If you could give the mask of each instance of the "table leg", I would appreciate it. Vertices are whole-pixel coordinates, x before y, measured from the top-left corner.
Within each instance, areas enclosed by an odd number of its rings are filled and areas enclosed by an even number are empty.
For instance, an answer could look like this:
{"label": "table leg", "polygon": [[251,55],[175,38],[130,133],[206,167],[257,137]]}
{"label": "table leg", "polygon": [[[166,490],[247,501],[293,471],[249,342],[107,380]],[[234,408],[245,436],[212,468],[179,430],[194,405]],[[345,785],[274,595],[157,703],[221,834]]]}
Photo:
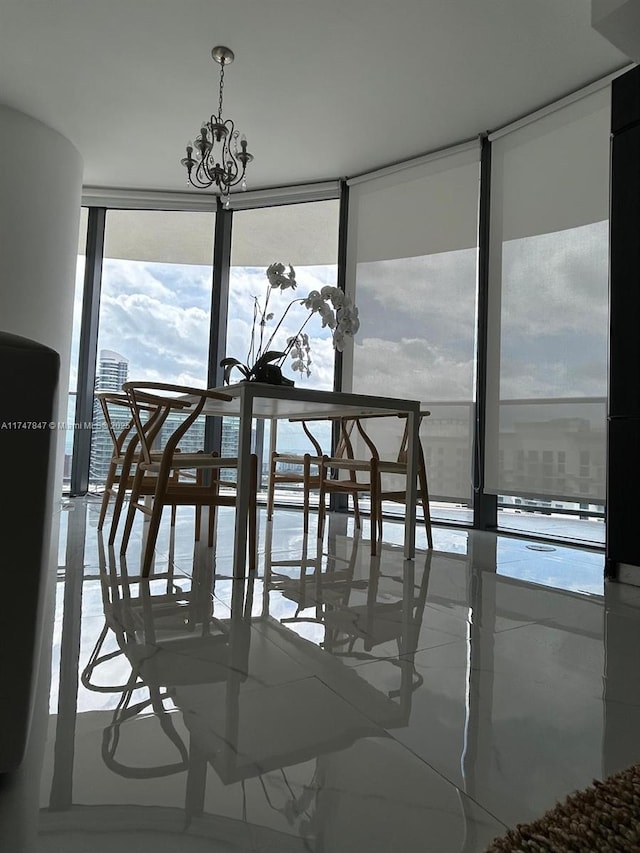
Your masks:
{"label": "table leg", "polygon": [[250,501],[250,474],[251,432],[253,412],[253,401],[251,389],[243,389],[240,399],[240,407],[238,445],[238,459],[236,513],[233,558],[233,577],[242,578],[246,576],[247,558],[247,532]]}
{"label": "table leg", "polygon": [[415,555],[417,485],[417,475],[419,455],[418,451],[419,441],[420,417],[417,412],[411,411],[407,413],[407,467],[404,540],[404,557],[408,560],[414,559]]}

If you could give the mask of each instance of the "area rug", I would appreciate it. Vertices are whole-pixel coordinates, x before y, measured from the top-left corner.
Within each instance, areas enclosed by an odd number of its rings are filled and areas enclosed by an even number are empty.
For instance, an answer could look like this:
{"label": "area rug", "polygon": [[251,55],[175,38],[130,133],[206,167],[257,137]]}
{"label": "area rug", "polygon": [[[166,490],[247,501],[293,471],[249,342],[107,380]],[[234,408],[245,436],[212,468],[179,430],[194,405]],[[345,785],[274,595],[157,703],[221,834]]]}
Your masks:
{"label": "area rug", "polygon": [[532,823],[519,825],[505,836],[494,840],[484,853],[640,853],[640,765],[635,765],[625,770],[572,795]]}

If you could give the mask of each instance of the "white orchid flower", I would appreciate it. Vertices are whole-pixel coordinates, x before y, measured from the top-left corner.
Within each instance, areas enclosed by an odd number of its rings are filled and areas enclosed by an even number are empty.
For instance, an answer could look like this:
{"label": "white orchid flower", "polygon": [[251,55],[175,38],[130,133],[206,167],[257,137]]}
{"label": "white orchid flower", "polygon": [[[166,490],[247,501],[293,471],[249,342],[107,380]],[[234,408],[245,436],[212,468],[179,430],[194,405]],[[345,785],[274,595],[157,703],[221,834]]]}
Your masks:
{"label": "white orchid flower", "polygon": [[321,295],[317,290],[312,290],[308,295],[303,301],[305,307],[313,312],[320,311],[321,307],[325,305],[324,301]]}
{"label": "white orchid flower", "polygon": [[[338,351],[343,352],[345,337],[354,335],[359,329],[358,311],[349,296],[336,286],[324,285],[318,290],[313,290],[304,298],[291,299],[270,335],[265,334],[266,322],[274,320],[274,312],[269,310],[269,296],[272,290],[296,289],[297,285],[293,266],[274,261],[265,271],[269,285],[263,307],[255,296],[254,317],[250,346],[246,365],[240,365],[245,376],[249,376],[253,365],[266,354],[272,355],[277,346],[276,337],[284,332],[283,324],[291,311],[302,306],[310,312],[302,322],[296,335],[287,338],[285,350],[277,366],[281,366],[286,358],[290,357],[291,370],[310,376],[311,350],[309,335],[303,331],[313,314],[320,315],[322,328],[329,328],[332,333],[333,346]],[[259,337],[256,332],[256,325],[260,330]]]}
{"label": "white orchid flower", "polygon": [[285,265],[279,262],[270,265],[266,272],[267,278],[272,288],[285,290],[290,287],[294,290],[297,285],[294,268],[289,264],[289,272],[285,274]]}
{"label": "white orchid flower", "polygon": [[322,303],[322,307],[318,309],[318,312],[322,318],[322,327],[324,328],[328,326],[329,328],[334,329],[336,325],[336,319],[333,311],[326,303]]}

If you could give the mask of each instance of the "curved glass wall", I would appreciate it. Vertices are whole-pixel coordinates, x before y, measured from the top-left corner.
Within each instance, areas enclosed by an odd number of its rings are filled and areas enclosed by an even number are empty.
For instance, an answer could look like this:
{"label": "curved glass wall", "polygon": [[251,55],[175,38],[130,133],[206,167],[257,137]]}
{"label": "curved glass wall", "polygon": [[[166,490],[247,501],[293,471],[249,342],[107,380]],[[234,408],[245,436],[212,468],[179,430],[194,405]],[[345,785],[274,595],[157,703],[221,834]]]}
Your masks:
{"label": "curved glass wall", "polygon": [[[284,350],[306,318],[306,310],[294,304],[270,342],[271,333],[291,302],[338,280],[339,248],[346,258],[345,283],[360,312],[360,330],[342,357],[342,389],[419,399],[428,413],[421,431],[436,519],[471,523],[474,500],[483,490],[514,510],[603,515],[605,466],[609,145],[610,85],[557,105],[490,136],[491,157],[486,442],[476,450],[476,409],[478,304],[478,214],[480,198],[479,140],[349,181],[346,246],[338,247],[340,202],[321,187],[313,201],[313,187],[253,199],[240,194],[237,208],[225,212],[232,225],[228,292],[225,354],[251,362],[251,343]],[[101,298],[97,388],[132,376],[204,385],[206,380],[211,313],[214,212],[147,210],[107,210]],[[335,362],[330,332],[314,316],[305,327],[311,338],[309,373],[295,371],[287,358],[282,371],[298,384],[333,389]],[[265,271],[275,261],[295,267],[298,289],[271,293],[268,312],[273,314],[263,329],[253,326],[255,305],[263,307],[268,287]],[[300,453],[308,449],[306,437],[293,425],[285,425],[277,438],[277,449]],[[271,438],[267,425],[255,423],[255,446],[261,456],[264,486]],[[373,435],[382,452],[399,442],[400,425],[378,426]],[[233,450],[236,432],[231,420],[226,426],[225,453]],[[484,483],[474,481],[475,451],[484,466]],[[330,449],[330,429],[325,424],[318,437]],[[100,483],[94,448],[91,478]]]}

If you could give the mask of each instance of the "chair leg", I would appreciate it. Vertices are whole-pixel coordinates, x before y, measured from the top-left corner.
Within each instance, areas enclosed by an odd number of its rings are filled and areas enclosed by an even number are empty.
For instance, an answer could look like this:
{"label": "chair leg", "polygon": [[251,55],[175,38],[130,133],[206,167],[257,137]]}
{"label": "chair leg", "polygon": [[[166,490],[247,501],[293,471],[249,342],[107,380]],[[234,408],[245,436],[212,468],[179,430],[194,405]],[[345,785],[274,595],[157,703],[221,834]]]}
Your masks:
{"label": "chair leg", "polygon": [[[207,538],[208,547],[213,547],[217,508],[219,493],[219,480],[214,477],[214,471],[210,471],[212,479],[211,485],[212,495],[211,501],[208,507],[208,540]],[[215,473],[219,475],[220,469],[217,469]]]}
{"label": "chair leg", "polygon": [[106,488],[103,497],[100,512],[97,528],[100,532],[103,528],[109,501],[110,493]]}
{"label": "chair leg", "polygon": [[216,506],[212,504],[208,506],[207,541],[207,545],[209,548],[213,547],[215,536],[216,510]]}
{"label": "chair leg", "polygon": [[121,544],[120,553],[124,553],[128,544],[133,524],[135,513],[140,496],[141,489],[144,472],[138,468],[133,480],[127,515]]}
{"label": "chair leg", "polygon": [[[177,505],[172,503],[171,508],[171,518],[170,523],[172,528],[175,528],[176,524],[177,514]],[[179,483],[179,470],[175,470],[171,475],[169,479],[173,483]]]}
{"label": "chair leg", "polygon": [[114,545],[116,533],[124,503],[127,486],[130,481],[131,475],[131,463],[125,460],[120,473],[118,489],[116,493],[108,542],[109,545]]}
{"label": "chair leg", "polygon": [[308,534],[309,526],[310,496],[310,483],[311,469],[310,454],[304,454],[303,471],[303,532],[305,539]]}
{"label": "chair leg", "polygon": [[433,549],[432,525],[431,522],[429,496],[427,480],[426,468],[421,460],[418,473],[424,519],[427,538],[428,549]]}
{"label": "chair leg", "polygon": [[[194,535],[195,541],[200,541],[201,526],[202,504],[195,504],[195,531]],[[196,473],[196,487],[201,488],[203,487],[203,473],[202,469],[198,469]]]}
{"label": "chair leg", "polygon": [[98,530],[102,530],[113,486],[116,480],[116,475],[117,465],[113,461],[110,465],[105,483],[105,488],[102,501],[97,528]]}
{"label": "chair leg", "polygon": [[277,460],[276,454],[273,454],[270,464],[270,469],[268,486],[267,507],[267,520],[272,520],[274,505],[275,483]]}
{"label": "chair leg", "polygon": [[255,572],[257,568],[257,503],[256,499],[258,474],[257,469],[257,456],[252,454],[250,460],[251,464],[250,469],[250,494],[251,498],[249,507],[248,536],[248,546],[249,550],[248,561],[248,567],[250,572]]}
{"label": "chair leg", "polygon": [[321,461],[319,468],[319,479],[320,483],[319,492],[319,497],[318,520],[317,537],[320,541],[323,539],[326,508],[325,504],[326,500],[326,479],[329,474],[327,466]]}
{"label": "chair leg", "polygon": [[[357,490],[354,489],[352,493],[353,495],[354,514],[354,518],[355,528],[359,530],[361,529],[361,518],[359,506],[359,502]],[[350,471],[350,480],[355,483],[357,482],[357,476],[354,471]]]}
{"label": "chair leg", "polygon": [[371,556],[376,556],[378,549],[378,542],[382,540],[381,529],[381,515],[379,474],[376,460],[372,458],[370,472],[370,495],[371,511],[370,515],[371,537]]}
{"label": "chair leg", "polygon": [[158,535],[163,507],[159,502],[154,501],[153,511],[147,532],[147,537],[143,557],[141,573],[145,579],[149,576]]}

